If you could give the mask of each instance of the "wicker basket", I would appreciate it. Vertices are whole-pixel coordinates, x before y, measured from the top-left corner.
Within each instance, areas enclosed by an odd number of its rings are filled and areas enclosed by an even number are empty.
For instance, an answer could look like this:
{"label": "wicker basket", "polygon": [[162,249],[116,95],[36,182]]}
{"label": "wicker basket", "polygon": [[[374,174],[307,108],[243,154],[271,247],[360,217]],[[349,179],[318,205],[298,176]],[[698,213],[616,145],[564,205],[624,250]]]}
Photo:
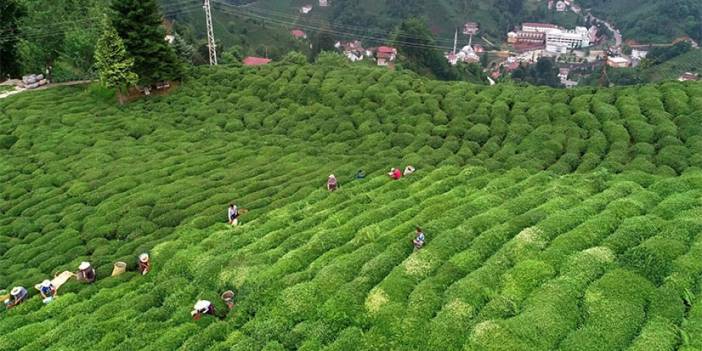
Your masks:
{"label": "wicker basket", "polygon": [[119,261],[114,264],[114,267],[111,276],[116,276],[120,275],[126,271],[126,266],[128,265],[124,262]]}

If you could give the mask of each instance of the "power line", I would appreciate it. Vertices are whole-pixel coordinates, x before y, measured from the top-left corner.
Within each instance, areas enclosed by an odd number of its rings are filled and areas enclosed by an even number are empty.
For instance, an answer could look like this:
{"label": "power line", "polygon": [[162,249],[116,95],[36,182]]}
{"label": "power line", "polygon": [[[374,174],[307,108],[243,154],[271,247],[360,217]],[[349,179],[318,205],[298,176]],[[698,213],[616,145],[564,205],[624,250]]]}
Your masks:
{"label": "power line", "polygon": [[321,30],[344,37],[357,38],[378,42],[383,42],[395,44],[402,44],[403,46],[426,49],[431,49],[450,50],[450,47],[437,45],[427,44],[390,39],[382,37],[378,37],[346,32],[330,29],[326,29],[314,26],[295,23],[273,18],[262,16],[251,12],[247,13],[245,8],[237,7],[243,10],[240,12],[236,13],[226,9],[219,9],[222,11],[232,15],[264,20],[284,28],[294,25],[298,27],[310,30]]}
{"label": "power line", "polygon": [[[321,20],[315,20],[311,18],[306,18],[302,16],[294,16],[289,13],[270,9],[266,9],[254,6],[245,6],[247,7],[233,5],[228,3],[216,0],[212,1],[216,3],[225,6],[239,8],[246,11],[255,12],[260,15],[268,15],[278,17],[283,19],[296,21],[304,19],[305,22],[310,22],[314,25],[322,26],[328,22]],[[336,29],[360,32],[364,34],[379,35],[383,36],[387,34],[387,32],[381,32],[369,30],[367,27],[362,27],[340,24],[329,22],[330,26]],[[412,39],[423,40],[424,38],[416,37],[398,32],[397,36],[408,39]],[[440,43],[453,44],[453,39],[435,38],[434,41]]]}

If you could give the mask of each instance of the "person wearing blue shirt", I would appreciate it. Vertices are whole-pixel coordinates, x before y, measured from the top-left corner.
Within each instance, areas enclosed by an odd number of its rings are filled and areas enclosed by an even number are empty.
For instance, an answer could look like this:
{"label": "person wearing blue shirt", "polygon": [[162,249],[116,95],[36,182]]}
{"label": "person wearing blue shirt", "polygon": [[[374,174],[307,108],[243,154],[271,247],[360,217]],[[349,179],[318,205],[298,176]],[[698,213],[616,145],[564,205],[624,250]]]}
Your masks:
{"label": "person wearing blue shirt", "polygon": [[45,280],[41,283],[39,291],[41,295],[44,299],[46,299],[50,297],[52,298],[56,295],[56,290],[49,280]]}
{"label": "person wearing blue shirt", "polygon": [[416,235],[414,241],[413,239],[413,243],[415,247],[415,249],[419,249],[422,248],[425,242],[425,235],[420,227],[416,227]]}

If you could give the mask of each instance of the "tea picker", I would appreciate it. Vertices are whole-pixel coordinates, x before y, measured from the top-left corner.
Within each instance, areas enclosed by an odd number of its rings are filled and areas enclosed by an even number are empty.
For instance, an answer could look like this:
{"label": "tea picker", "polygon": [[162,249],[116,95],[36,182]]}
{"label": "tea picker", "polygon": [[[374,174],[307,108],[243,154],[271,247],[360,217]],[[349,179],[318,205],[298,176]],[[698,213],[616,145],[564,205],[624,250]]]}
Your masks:
{"label": "tea picker", "polygon": [[237,206],[234,204],[230,204],[228,210],[228,214],[229,224],[235,226],[238,224],[239,211],[238,210]]}
{"label": "tea picker", "polygon": [[4,303],[7,308],[11,308],[16,306],[20,304],[25,301],[28,295],[27,290],[23,287],[19,286],[15,287],[11,290],[10,297],[5,300]]}
{"label": "tea picker", "polygon": [[93,283],[96,279],[96,273],[94,269],[90,264],[91,263],[83,261],[79,266],[79,270],[77,273],[77,279],[84,282],[89,283]]}
{"label": "tea picker", "polygon": [[327,183],[327,190],[331,192],[337,190],[338,184],[337,180],[335,176],[336,175],[331,174],[328,178]]}
{"label": "tea picker", "polygon": [[391,168],[390,172],[388,174],[389,177],[395,180],[399,180],[402,176],[402,173],[400,169],[396,168]]}
{"label": "tea picker", "polygon": [[234,297],[235,295],[233,291],[229,290],[222,293],[221,297],[227,306],[229,310],[233,309],[235,305],[234,301]]}
{"label": "tea picker", "polygon": [[215,310],[214,306],[210,301],[206,300],[199,300],[195,303],[194,308],[191,312],[191,317],[192,315],[193,320],[199,320],[203,314],[207,314],[215,316]]}
{"label": "tea picker", "polygon": [[40,285],[38,290],[40,294],[43,298],[43,303],[47,304],[48,303],[52,301],[56,296],[57,289],[56,288],[51,282],[50,280],[44,280]]}
{"label": "tea picker", "polygon": [[139,272],[143,275],[147,274],[150,270],[150,258],[148,254],[149,253],[143,253],[139,255],[138,264],[138,268]]}
{"label": "tea picker", "polygon": [[420,227],[416,227],[416,233],[415,238],[413,241],[414,246],[415,250],[418,250],[422,248],[425,243],[425,235],[421,229]]}

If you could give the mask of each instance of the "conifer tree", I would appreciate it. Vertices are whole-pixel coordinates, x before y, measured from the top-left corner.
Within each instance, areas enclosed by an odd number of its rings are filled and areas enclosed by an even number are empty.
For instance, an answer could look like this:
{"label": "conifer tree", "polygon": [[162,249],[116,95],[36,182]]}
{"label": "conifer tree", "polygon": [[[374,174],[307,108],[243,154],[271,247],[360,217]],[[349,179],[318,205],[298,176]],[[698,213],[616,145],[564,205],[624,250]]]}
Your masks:
{"label": "conifer tree", "polygon": [[156,0],[114,0],[111,6],[114,12],[113,24],[119,36],[123,39],[126,49],[130,56],[134,58],[134,72],[139,75],[139,83],[143,85],[150,85],[161,81],[181,79],[183,68],[173,49],[165,39],[165,30],[162,24],[162,20]]}
{"label": "conifer tree", "polygon": [[174,38],[172,46],[177,56],[184,62],[189,64],[192,63],[193,56],[194,50],[193,46],[186,42],[178,33],[174,33]]}
{"label": "conifer tree", "polygon": [[121,105],[124,102],[123,95],[129,87],[135,85],[138,81],[138,75],[132,71],[134,64],[134,59],[128,55],[123,42],[112,25],[106,19],[103,24],[103,32],[98,40],[95,53],[95,63],[99,76],[100,81],[104,86],[117,88],[117,93]]}
{"label": "conifer tree", "polygon": [[15,0],[0,0],[0,35],[0,63],[0,81],[7,76],[17,76],[19,73],[19,54],[17,48],[19,41],[18,37],[19,33],[17,27],[21,17],[24,15],[24,10],[20,3]]}

